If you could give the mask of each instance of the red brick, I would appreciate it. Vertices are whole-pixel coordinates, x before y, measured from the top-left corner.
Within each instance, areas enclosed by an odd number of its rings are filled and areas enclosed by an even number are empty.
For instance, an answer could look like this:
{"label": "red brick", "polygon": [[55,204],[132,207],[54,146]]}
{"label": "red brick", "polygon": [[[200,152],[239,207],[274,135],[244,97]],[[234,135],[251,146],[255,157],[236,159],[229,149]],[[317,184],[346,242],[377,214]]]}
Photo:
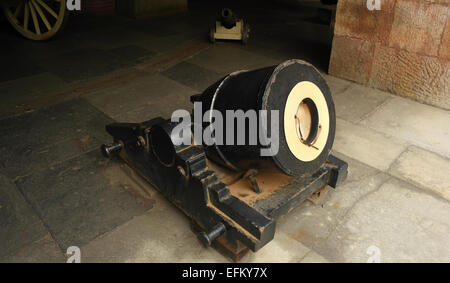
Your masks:
{"label": "red brick", "polygon": [[383,0],[380,12],[376,10],[372,11],[368,10],[367,5],[367,0],[346,0],[342,1],[338,1],[335,30],[335,34],[345,36],[353,37],[368,40],[374,42],[381,42],[388,45],[389,39],[389,35],[393,19],[393,15],[395,0]]}
{"label": "red brick", "polygon": [[114,6],[115,8],[114,0],[85,0],[83,4],[85,5],[81,8],[84,9],[89,13],[91,13],[97,15],[113,14],[114,12]]}
{"label": "red brick", "polygon": [[335,76],[354,81],[364,84],[368,81],[374,49],[374,44],[368,41],[340,36],[334,36],[332,51],[330,62],[329,73]]}
{"label": "red brick", "polygon": [[422,1],[398,0],[395,9],[395,14],[391,32],[389,46],[432,56],[437,56],[442,36],[447,20],[448,6],[440,4],[432,4]]}

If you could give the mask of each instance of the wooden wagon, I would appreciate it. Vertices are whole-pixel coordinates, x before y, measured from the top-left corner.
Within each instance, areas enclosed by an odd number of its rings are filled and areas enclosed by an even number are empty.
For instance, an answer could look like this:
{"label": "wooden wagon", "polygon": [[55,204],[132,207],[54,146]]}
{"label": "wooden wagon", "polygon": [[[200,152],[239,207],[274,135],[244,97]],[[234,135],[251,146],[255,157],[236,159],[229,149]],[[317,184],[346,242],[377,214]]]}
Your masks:
{"label": "wooden wagon", "polygon": [[7,19],[16,30],[25,37],[32,40],[46,40],[52,37],[60,31],[64,26],[68,17],[68,12],[66,9],[66,0],[1,0],[2,9]]}

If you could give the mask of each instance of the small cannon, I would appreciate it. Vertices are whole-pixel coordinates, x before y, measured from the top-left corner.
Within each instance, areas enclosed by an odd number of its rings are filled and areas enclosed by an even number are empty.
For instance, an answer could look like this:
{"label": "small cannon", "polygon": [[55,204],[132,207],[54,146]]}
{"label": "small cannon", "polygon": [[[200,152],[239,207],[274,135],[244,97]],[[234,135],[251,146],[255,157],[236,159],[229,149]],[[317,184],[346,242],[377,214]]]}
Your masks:
{"label": "small cannon", "polygon": [[[213,246],[234,260],[240,259],[248,250],[257,251],[273,239],[277,220],[297,205],[307,199],[315,203],[322,201],[329,187],[337,188],[347,176],[347,163],[330,154],[335,135],[336,119],[334,106],[329,88],[319,72],[310,63],[293,59],[274,66],[251,71],[240,71],[229,74],[208,88],[201,94],[190,97],[195,106],[193,112],[167,120],[159,117],[140,123],[114,123],[106,126],[106,130],[113,138],[113,143],[102,145],[102,151],[105,156],[117,155],[127,163],[190,218],[194,229],[202,243]],[[244,119],[227,120],[230,112],[244,114]],[[207,130],[211,130],[210,139],[197,140],[197,137],[207,137]],[[187,143],[179,142],[187,137]],[[220,124],[224,129],[220,135]],[[260,137],[252,142],[255,135]],[[251,119],[256,123],[251,126]]]}
{"label": "small cannon", "polygon": [[237,16],[230,8],[225,8],[220,11],[219,17],[215,24],[215,26],[210,29],[209,39],[213,44],[217,39],[234,40],[241,40],[242,44],[246,44],[248,40],[250,31],[250,26]]}
{"label": "small cannon", "polygon": [[239,20],[237,15],[236,14],[232,12],[232,10],[228,8],[225,8],[221,10],[220,15],[220,21],[223,26],[228,29],[230,29],[236,26],[237,21]]}

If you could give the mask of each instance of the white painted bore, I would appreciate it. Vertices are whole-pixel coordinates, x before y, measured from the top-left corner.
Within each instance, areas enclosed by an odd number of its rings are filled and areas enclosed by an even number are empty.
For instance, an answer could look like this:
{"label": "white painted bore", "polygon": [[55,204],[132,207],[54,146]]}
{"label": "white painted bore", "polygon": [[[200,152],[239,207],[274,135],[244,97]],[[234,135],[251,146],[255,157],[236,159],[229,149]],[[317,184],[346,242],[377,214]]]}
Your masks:
{"label": "white painted bore", "polygon": [[309,162],[315,160],[323,150],[327,142],[329,131],[330,120],[328,107],[324,95],[317,85],[308,81],[303,81],[295,85],[292,89],[288,97],[285,105],[284,120],[284,127],[285,137],[289,148],[296,158],[304,162]]}

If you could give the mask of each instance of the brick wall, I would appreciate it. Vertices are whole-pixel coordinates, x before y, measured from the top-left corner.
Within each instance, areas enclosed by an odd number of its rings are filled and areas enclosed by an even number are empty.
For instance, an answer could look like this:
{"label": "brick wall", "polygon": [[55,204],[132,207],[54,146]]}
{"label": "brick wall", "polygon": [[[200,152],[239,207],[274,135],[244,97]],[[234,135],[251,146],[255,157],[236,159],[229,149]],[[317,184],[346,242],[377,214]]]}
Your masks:
{"label": "brick wall", "polygon": [[97,15],[114,14],[115,8],[115,0],[83,0],[82,3],[82,10],[88,13]]}
{"label": "brick wall", "polygon": [[339,0],[337,10],[335,32],[329,70],[330,74],[376,88],[414,99],[420,102],[429,104],[446,109],[450,109],[450,23],[450,0],[381,0],[381,10],[368,11],[367,6],[367,0]]}

